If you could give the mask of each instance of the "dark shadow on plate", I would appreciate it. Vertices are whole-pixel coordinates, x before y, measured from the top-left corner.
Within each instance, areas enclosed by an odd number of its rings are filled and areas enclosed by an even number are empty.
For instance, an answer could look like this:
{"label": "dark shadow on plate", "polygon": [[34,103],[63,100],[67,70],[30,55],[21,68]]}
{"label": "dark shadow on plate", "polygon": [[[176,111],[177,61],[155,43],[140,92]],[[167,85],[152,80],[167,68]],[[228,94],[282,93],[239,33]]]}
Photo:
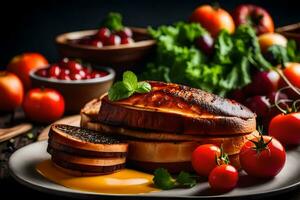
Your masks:
{"label": "dark shadow on plate", "polygon": [[241,174],[239,178],[239,180],[237,186],[237,187],[242,188],[248,187],[261,185],[271,181],[274,179],[272,178],[266,179],[262,179],[253,177],[246,174]]}

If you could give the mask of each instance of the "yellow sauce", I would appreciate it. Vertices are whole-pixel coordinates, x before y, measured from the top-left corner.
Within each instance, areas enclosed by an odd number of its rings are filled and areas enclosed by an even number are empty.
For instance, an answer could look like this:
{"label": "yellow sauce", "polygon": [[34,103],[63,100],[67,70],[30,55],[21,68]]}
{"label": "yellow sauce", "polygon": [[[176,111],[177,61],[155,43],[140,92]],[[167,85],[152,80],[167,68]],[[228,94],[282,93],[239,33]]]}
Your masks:
{"label": "yellow sauce", "polygon": [[61,171],[52,164],[51,160],[45,160],[37,165],[36,168],[39,173],[51,181],[64,186],[68,188],[79,190],[92,192],[99,193],[122,194],[138,194],[159,191],[158,189],[154,187],[152,182],[153,176],[149,174],[129,169],[124,169],[118,172],[112,174],[106,175],[82,177],[73,176],[65,173]]}

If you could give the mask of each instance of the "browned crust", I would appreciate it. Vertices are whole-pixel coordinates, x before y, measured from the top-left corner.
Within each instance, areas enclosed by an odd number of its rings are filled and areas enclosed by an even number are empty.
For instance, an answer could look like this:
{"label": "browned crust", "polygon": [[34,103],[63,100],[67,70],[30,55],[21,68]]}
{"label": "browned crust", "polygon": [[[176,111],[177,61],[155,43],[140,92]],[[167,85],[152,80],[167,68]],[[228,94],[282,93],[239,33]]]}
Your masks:
{"label": "browned crust", "polygon": [[49,138],[48,143],[47,151],[51,154],[51,152],[52,150],[59,151],[67,153],[74,155],[86,157],[103,158],[109,158],[126,157],[127,153],[128,152],[103,152],[87,150],[83,149],[79,149],[75,147],[72,147],[56,142],[51,138]]}
{"label": "browned crust", "polygon": [[132,107],[121,106],[118,104],[110,102],[104,98],[102,101],[97,121],[101,123],[109,125],[139,129],[144,129],[152,131],[168,132],[178,134],[212,135],[233,134],[248,133],[254,131],[256,128],[256,120],[254,117],[245,119],[234,116],[223,116],[205,117],[201,116],[195,117],[178,114],[175,113],[144,110],[137,109]]}
{"label": "browned crust", "polygon": [[[130,167],[138,169],[143,171],[152,172],[156,169],[160,168],[164,168],[168,170],[171,173],[178,173],[182,171],[192,172],[193,170],[192,166],[190,161],[184,162],[147,162],[143,161],[129,160],[128,163]],[[239,160],[239,154],[229,155],[230,164],[237,168],[236,169],[240,170],[241,168]]]}
{"label": "browned crust", "polygon": [[104,97],[103,100],[115,104],[122,106],[131,106],[137,108],[145,108],[150,110],[163,111],[175,111],[180,113],[197,115],[198,116],[213,116],[236,117],[245,119],[254,118],[256,117],[254,113],[244,106],[232,100],[226,99],[221,97],[204,91],[199,89],[192,88],[190,87],[172,83],[167,83],[152,81],[147,81],[151,84],[152,88],[149,93],[139,94],[132,95],[131,97],[121,100],[113,102],[109,101],[107,97]]}
{"label": "browned crust", "polygon": [[80,149],[97,152],[127,152],[128,146],[128,144],[123,142],[124,143],[114,144],[98,144],[84,141],[77,138],[72,137],[69,135],[55,128],[55,125],[52,125],[49,132],[49,135],[51,139],[60,144],[71,147],[76,147],[74,148]]}

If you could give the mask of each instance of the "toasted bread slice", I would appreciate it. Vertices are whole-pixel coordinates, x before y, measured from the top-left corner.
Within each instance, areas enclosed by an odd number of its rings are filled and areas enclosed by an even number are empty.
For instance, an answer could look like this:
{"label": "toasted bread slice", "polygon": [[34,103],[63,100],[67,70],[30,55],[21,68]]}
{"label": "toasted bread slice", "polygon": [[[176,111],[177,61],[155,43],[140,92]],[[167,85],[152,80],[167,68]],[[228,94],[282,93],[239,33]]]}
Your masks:
{"label": "toasted bread slice", "polygon": [[135,94],[128,98],[113,102],[109,100],[106,94],[101,99],[101,104],[98,116],[95,120],[104,124],[133,128],[138,129],[143,129],[161,132],[167,132],[181,134],[214,135],[249,133],[256,129],[256,116],[246,107],[234,101],[222,98],[195,88],[169,83],[156,82],[150,81],[152,89],[149,93],[141,94]]}
{"label": "toasted bread slice", "polygon": [[61,152],[52,149],[51,151],[50,149],[51,158],[52,162],[53,162],[57,165],[67,170],[67,169],[73,171],[81,172],[83,176],[83,174],[90,174],[88,173],[97,174],[107,174],[112,173],[121,169],[125,167],[125,164],[126,158],[91,158],[81,157]]}
{"label": "toasted bread slice", "polygon": [[50,144],[54,142],[61,145],[69,147],[73,149],[86,151],[95,152],[122,153],[127,152],[128,144],[122,140],[120,140],[120,137],[111,135],[108,137],[107,135],[94,131],[78,127],[60,124],[55,124],[51,126],[49,133],[49,138]]}

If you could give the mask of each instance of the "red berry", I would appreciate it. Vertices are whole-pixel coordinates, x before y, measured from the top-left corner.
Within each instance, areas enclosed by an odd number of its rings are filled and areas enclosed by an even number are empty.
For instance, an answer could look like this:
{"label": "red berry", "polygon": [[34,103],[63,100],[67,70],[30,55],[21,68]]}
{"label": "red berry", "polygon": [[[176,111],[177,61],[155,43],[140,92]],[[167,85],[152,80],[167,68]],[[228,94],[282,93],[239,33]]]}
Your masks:
{"label": "red berry", "polygon": [[59,66],[55,64],[56,65],[52,65],[49,69],[49,75],[50,77],[57,78],[59,75],[61,71],[60,67]]}
{"label": "red berry", "polygon": [[129,44],[134,43],[134,40],[131,38],[127,38],[129,37],[125,38],[121,38],[121,44]]}
{"label": "red berry", "polygon": [[107,40],[105,40],[105,45],[119,45],[121,42],[121,38],[117,35],[112,34],[112,36],[111,34]]}
{"label": "red berry", "polygon": [[69,58],[65,58],[67,57],[63,58],[59,63],[59,66],[62,68],[67,68],[67,65],[69,61]]}
{"label": "red berry", "polygon": [[98,39],[94,39],[92,40],[88,43],[92,46],[100,48],[103,47],[103,43]]}
{"label": "red berry", "polygon": [[108,28],[102,27],[104,28],[100,28],[97,33],[96,35],[101,41],[105,41],[111,34],[111,32]]}
{"label": "red berry", "polygon": [[70,74],[70,79],[73,80],[80,80],[83,78],[79,75],[81,74]]}
{"label": "red berry", "polygon": [[80,72],[79,71],[82,69],[82,65],[75,61],[71,60],[69,62],[68,60],[67,67],[69,69],[72,74],[76,74]]}
{"label": "red berry", "polygon": [[48,73],[47,69],[40,69],[36,71],[36,75],[43,77],[48,77]]}
{"label": "red berry", "polygon": [[118,35],[122,38],[131,38],[133,34],[131,29],[127,27],[124,27],[123,30],[118,31],[116,34]]}
{"label": "red berry", "polygon": [[70,76],[66,74],[62,73],[58,76],[58,79],[63,80],[71,80]]}

